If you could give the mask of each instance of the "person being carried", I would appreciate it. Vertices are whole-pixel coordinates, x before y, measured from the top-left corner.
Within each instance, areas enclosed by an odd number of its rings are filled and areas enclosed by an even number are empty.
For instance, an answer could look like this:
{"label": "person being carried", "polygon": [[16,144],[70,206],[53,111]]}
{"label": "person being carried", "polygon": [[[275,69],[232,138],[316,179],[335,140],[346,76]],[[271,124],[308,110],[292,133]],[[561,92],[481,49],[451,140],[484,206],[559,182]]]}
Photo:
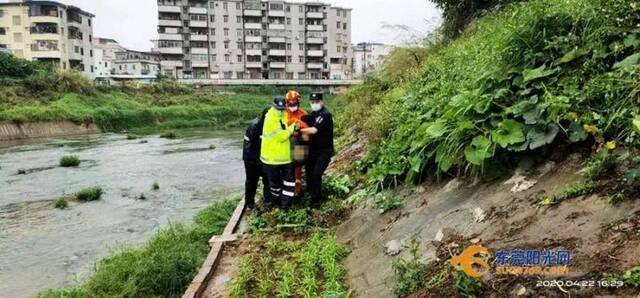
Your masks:
{"label": "person being carried", "polygon": [[[307,141],[303,138],[306,137],[297,130],[292,137],[293,153],[294,173],[296,186],[294,191],[296,200],[302,197],[302,188],[303,167],[308,155],[308,146]],[[302,121],[302,118],[309,114],[300,107],[300,103],[301,95],[296,91],[289,91],[285,96],[287,107],[286,111],[288,119],[288,125],[296,125],[297,128],[308,128],[308,125]]]}
{"label": "person being carried", "polygon": [[260,116],[251,121],[245,133],[243,147],[243,158],[246,176],[245,185],[245,197],[246,207],[252,210],[255,206],[255,197],[260,178],[262,178],[263,187],[264,202],[267,203],[270,201],[270,195],[268,189],[268,181],[260,157],[262,138],[262,134],[265,116],[268,111],[268,108],[262,112]]}
{"label": "person being carried", "polygon": [[269,183],[269,190],[270,194],[274,200],[278,200],[281,207],[285,209],[290,207],[294,196],[295,182],[291,150],[291,137],[296,129],[295,124],[288,126],[288,118],[285,112],[286,104],[284,97],[279,96],[274,99],[273,105],[266,114],[264,124],[262,136],[262,142],[260,158],[263,164]]}
{"label": "person being carried", "polygon": [[311,203],[314,208],[320,207],[323,201],[322,194],[322,178],[335,152],[334,145],[334,135],[333,118],[329,110],[325,107],[322,93],[312,93],[310,97],[312,112],[309,116],[304,118],[309,120],[311,127],[307,128],[301,129],[302,133],[311,137],[309,149],[309,155],[305,169],[307,178],[307,187],[311,195]]}

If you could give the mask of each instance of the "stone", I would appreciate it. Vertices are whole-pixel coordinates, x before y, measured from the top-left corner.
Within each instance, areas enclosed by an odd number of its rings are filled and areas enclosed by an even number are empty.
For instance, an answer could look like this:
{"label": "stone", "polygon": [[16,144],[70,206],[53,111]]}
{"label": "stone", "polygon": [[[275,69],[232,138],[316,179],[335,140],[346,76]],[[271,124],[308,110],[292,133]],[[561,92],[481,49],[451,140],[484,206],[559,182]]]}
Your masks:
{"label": "stone", "polygon": [[395,256],[399,254],[400,253],[402,249],[402,245],[400,241],[398,240],[391,240],[393,241],[389,241],[385,246],[386,250],[386,254],[391,256]]}
{"label": "stone", "polygon": [[516,174],[508,180],[504,182],[504,185],[508,185],[513,184],[513,186],[510,191],[513,193],[516,193],[528,190],[537,184],[537,180],[532,179],[528,179],[524,176],[519,174]]}
{"label": "stone", "polygon": [[527,288],[521,285],[519,285],[518,290],[516,292],[516,296],[525,296],[527,293]]}
{"label": "stone", "polygon": [[456,178],[446,184],[442,190],[445,193],[451,192],[459,188],[462,184],[462,182]]}
{"label": "stone", "polygon": [[486,216],[486,212],[481,208],[478,207],[473,210],[473,212],[474,220],[479,223],[483,222],[485,220]]}

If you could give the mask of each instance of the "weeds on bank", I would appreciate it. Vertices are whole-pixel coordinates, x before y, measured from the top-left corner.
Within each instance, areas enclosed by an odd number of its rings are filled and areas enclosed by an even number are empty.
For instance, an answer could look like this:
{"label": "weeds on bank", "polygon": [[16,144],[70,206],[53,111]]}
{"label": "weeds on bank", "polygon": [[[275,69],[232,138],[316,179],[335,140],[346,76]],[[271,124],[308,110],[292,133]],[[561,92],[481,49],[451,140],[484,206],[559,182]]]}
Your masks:
{"label": "weeds on bank", "polygon": [[104,193],[103,189],[99,187],[91,187],[82,190],[75,194],[75,199],[82,202],[87,202],[99,200]]}
{"label": "weeds on bank", "polygon": [[420,257],[418,243],[417,239],[412,239],[410,249],[411,259],[406,259],[402,257],[398,257],[393,260],[392,267],[395,273],[396,280],[393,286],[393,293],[399,297],[405,297],[423,288],[424,286],[427,269],[425,265],[419,261]]}
{"label": "weeds on bank", "polygon": [[480,281],[467,275],[465,272],[457,270],[454,274],[455,285],[458,292],[462,297],[469,298],[473,298],[480,297],[482,289],[482,285]]}
{"label": "weeds on bank", "polygon": [[193,225],[187,226],[180,224],[173,224],[157,233],[141,247],[125,248],[117,251],[97,264],[95,270],[85,282],[77,286],[62,289],[50,290],[40,293],[40,298],[123,297],[177,297],[182,295],[187,286],[191,281],[205,258],[209,250],[207,241],[213,236],[222,232],[236,205],[238,200],[234,199],[216,203],[197,214]]}
{"label": "weeds on bank", "polygon": [[627,270],[623,276],[623,278],[627,284],[629,284],[634,287],[636,288],[640,288],[640,266]]}
{"label": "weeds on bank", "polygon": [[81,162],[79,157],[74,155],[70,155],[68,156],[64,156],[60,159],[59,164],[62,167],[75,167],[79,166]]}
{"label": "weeds on bank", "polygon": [[54,206],[56,209],[60,209],[63,210],[68,208],[68,203],[67,198],[59,198],[54,202]]}
{"label": "weeds on bank", "polygon": [[152,190],[155,190],[156,191],[160,189],[160,186],[159,181],[158,183],[157,181],[153,183],[152,186]]}
{"label": "weeds on bank", "polygon": [[379,193],[375,195],[374,200],[374,207],[381,215],[389,211],[404,207],[406,202],[401,198],[396,196],[389,192],[384,193]]}

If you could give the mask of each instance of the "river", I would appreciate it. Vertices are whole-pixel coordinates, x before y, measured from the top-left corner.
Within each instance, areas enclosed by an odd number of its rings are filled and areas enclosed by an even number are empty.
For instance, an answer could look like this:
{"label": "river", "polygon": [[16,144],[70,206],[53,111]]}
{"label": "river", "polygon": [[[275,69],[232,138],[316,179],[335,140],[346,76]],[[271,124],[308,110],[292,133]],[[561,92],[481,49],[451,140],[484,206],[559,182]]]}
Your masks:
{"label": "river", "polygon": [[[238,131],[223,132],[190,130],[178,132],[184,138],[173,140],[150,136],[130,141],[122,134],[104,134],[71,138],[43,140],[0,148],[0,297],[32,297],[44,289],[78,283],[88,276],[96,262],[121,247],[142,244],[156,231],[172,222],[190,223],[196,212],[213,202],[241,192],[244,179],[241,157],[242,134]],[[91,186],[101,186],[105,193],[100,201],[84,203],[71,202],[67,210],[54,209],[53,200]],[[78,168],[58,168],[58,160],[64,155],[78,155],[82,161]],[[159,182],[160,190],[152,190],[153,182]],[[143,192],[147,200],[138,199]]]}

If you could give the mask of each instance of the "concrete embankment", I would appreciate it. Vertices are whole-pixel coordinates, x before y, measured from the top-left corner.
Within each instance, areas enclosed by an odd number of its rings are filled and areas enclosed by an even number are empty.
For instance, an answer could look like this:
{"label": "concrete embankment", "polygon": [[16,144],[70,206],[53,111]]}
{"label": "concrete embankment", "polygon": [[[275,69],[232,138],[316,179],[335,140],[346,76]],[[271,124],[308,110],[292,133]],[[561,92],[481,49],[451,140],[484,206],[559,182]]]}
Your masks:
{"label": "concrete embankment", "polygon": [[52,121],[50,122],[32,122],[26,123],[0,122],[0,141],[8,141],[33,138],[54,137],[65,136],[100,133],[98,126],[92,123],[82,123],[80,124],[69,121]]}

